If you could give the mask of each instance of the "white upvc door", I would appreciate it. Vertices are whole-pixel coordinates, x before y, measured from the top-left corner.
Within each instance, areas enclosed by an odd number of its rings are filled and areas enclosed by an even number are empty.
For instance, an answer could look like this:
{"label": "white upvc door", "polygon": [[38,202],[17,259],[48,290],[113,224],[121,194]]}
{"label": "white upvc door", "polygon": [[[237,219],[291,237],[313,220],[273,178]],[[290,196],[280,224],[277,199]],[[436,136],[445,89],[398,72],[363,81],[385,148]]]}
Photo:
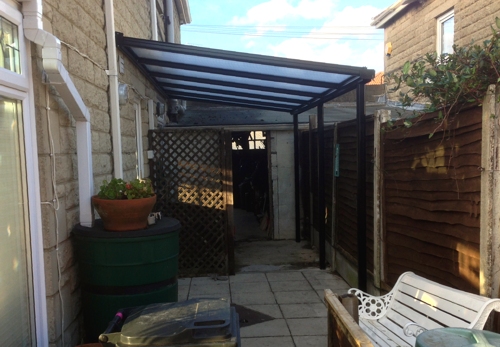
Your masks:
{"label": "white upvc door", "polygon": [[36,139],[36,134],[29,45],[23,40],[22,15],[17,4],[8,0],[0,0],[0,346],[48,346],[47,318],[45,290],[42,231]]}

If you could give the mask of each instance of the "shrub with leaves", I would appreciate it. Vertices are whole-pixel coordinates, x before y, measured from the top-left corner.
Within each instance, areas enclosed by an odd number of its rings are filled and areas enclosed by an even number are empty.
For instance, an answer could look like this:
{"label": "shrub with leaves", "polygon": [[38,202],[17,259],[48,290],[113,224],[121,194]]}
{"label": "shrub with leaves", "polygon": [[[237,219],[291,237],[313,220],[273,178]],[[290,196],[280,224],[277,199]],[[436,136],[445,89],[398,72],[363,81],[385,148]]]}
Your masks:
{"label": "shrub with leaves", "polygon": [[150,197],[154,195],[154,193],[150,179],[141,180],[137,179],[127,182],[122,179],[114,178],[108,183],[105,179],[99,190],[98,197],[102,199],[116,200],[125,199],[137,199]]}
{"label": "shrub with leaves", "polygon": [[[415,62],[406,62],[401,71],[388,75],[388,80],[396,86],[389,91],[394,92],[399,91],[399,99],[404,110],[418,102],[425,103],[426,109],[422,112],[433,112],[439,110],[438,119],[442,125],[452,113],[458,113],[464,106],[482,103],[489,85],[500,83],[500,27],[500,18],[496,17],[495,28],[491,26],[492,34],[490,39],[486,40],[480,45],[474,43],[466,47],[453,46],[454,52],[450,54],[443,54],[439,56],[435,53],[429,53]],[[407,120],[404,125],[411,126],[411,122]]]}

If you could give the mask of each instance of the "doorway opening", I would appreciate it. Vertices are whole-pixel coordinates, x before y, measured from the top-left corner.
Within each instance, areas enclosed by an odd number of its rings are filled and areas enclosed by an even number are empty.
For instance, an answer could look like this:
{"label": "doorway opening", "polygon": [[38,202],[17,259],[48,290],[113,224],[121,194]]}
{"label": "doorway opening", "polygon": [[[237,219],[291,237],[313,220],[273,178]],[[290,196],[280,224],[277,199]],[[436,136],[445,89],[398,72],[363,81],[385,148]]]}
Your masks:
{"label": "doorway opening", "polygon": [[238,131],[232,133],[232,154],[233,176],[234,211],[235,241],[267,240],[269,237],[271,226],[270,206],[268,157],[268,143],[266,131]]}

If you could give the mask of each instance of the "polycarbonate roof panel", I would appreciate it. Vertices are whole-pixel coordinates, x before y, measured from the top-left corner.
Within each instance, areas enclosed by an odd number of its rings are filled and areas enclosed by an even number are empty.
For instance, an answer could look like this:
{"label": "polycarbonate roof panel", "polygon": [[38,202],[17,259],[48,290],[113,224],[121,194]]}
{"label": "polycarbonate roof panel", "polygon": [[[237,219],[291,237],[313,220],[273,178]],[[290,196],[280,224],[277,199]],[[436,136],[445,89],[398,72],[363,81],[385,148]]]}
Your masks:
{"label": "polycarbonate roof panel", "polygon": [[116,36],[117,45],[147,77],[166,98],[176,98],[188,100],[194,100],[239,106],[282,111],[298,114],[346,93],[360,85],[368,82],[374,77],[374,71],[366,68],[306,61],[219,50],[125,37],[120,32]]}

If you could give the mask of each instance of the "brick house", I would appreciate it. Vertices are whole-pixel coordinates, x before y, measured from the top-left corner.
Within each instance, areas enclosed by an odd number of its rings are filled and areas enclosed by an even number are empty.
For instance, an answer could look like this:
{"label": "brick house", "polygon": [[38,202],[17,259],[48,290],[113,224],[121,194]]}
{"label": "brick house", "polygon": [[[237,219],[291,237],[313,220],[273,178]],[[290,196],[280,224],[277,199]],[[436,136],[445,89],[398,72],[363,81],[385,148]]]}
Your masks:
{"label": "brick house", "polygon": [[[2,193],[0,251],[0,340],[2,345],[21,346],[75,346],[81,342],[81,308],[76,268],[69,234],[76,223],[90,225],[93,219],[89,202],[95,186],[114,175],[128,179],[148,175],[148,165],[144,154],[147,132],[156,125],[156,102],[165,103],[135,67],[115,49],[115,30],[131,37],[174,42],[180,42],[180,25],[191,22],[188,0],[111,1],[0,0],[1,45],[0,74],[0,171]],[[118,89],[126,90],[120,97]]]}
{"label": "brick house", "polygon": [[[462,1],[456,0],[400,0],[375,17],[371,25],[384,30],[386,50],[393,51],[385,55],[384,64],[385,75],[396,71],[402,67],[406,61],[414,61],[426,54],[435,51],[442,53],[452,52],[452,45],[465,46],[473,41],[479,43],[491,36],[491,26],[494,22],[496,17],[500,15],[500,2],[495,0]],[[397,94],[388,94],[389,105],[397,100]]]}

